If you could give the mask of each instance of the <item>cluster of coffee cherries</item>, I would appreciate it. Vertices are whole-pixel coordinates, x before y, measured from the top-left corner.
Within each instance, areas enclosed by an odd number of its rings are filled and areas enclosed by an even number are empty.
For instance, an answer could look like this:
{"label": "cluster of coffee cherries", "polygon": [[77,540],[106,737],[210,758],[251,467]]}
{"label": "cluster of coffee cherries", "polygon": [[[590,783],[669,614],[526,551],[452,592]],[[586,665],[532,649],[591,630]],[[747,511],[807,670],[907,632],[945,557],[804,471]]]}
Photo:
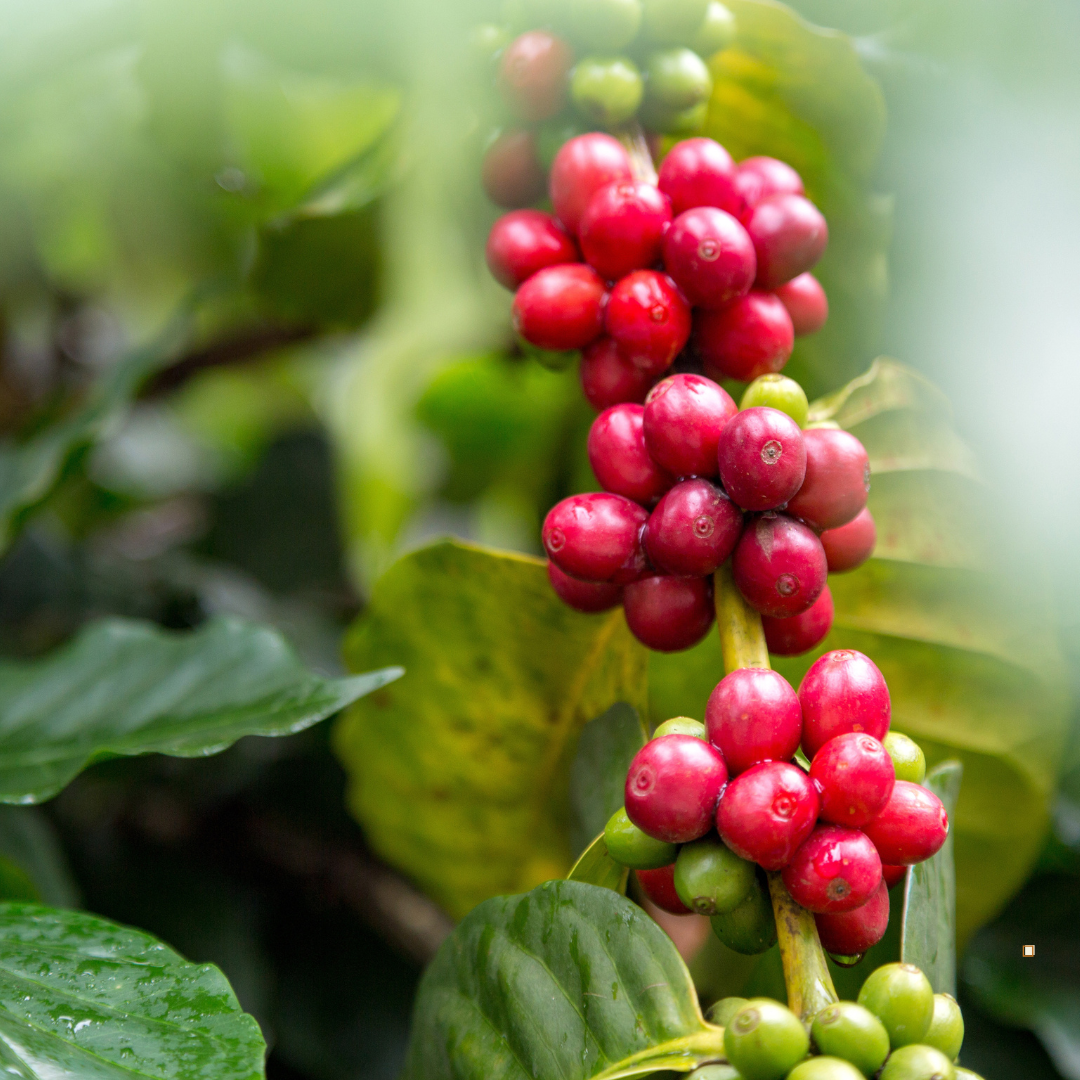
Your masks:
{"label": "cluster of coffee cherries", "polygon": [[[632,760],[625,784],[624,805],[608,822],[604,834],[611,858],[633,869],[643,893],[668,913],[710,915],[716,936],[738,952],[758,953],[772,946],[777,934],[763,872],[779,872],[792,899],[814,914],[823,947],[836,956],[860,956],[884,935],[889,919],[889,887],[901,880],[906,867],[932,857],[945,841],[950,823],[940,799],[922,785],[926,761],[914,741],[890,730],[890,698],[882,673],[867,656],[852,650],[824,653],[808,670],[797,693],[778,672],[762,668],[735,669],[718,683],[707,702],[704,724],[685,717],[666,721]],[[809,768],[794,762],[800,744]]]}

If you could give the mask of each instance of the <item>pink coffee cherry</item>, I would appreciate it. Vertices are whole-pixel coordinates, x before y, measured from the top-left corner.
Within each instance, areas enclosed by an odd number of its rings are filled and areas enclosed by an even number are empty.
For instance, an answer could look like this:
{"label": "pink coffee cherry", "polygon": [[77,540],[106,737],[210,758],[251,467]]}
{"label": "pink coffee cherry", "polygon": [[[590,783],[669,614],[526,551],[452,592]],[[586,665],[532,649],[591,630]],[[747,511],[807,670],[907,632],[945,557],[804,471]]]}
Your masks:
{"label": "pink coffee cherry", "polygon": [[542,542],[549,557],[564,572],[583,581],[608,582],[618,585],[634,580],[647,571],[647,565],[640,537],[649,513],[630,499],[610,493],[585,493],[564,499],[549,511],[542,528]]}
{"label": "pink coffee cherry", "polygon": [[834,616],[834,605],[830,590],[827,584],[817,599],[807,610],[798,615],[785,618],[762,617],[762,623],[768,651],[776,656],[796,656],[810,651],[823,641],[831,628]]}
{"label": "pink coffee cherry", "polygon": [[881,860],[874,846],[863,831],[826,824],[816,826],[783,870],[783,880],[793,900],[814,913],[838,913],[852,910],[867,902],[877,891],[882,881]]}
{"label": "pink coffee cherry", "polygon": [[883,863],[882,872],[884,882],[889,889],[900,883],[906,875],[907,870],[907,866],[894,866]]}
{"label": "pink coffee cherry", "polygon": [[828,300],[824,289],[812,274],[805,272],[778,287],[775,292],[787,310],[792,321],[795,337],[811,335],[819,331],[828,319]]}
{"label": "pink coffee cherry", "polygon": [[738,407],[728,393],[714,381],[698,375],[686,373],[670,376],[653,387],[646,398],[644,422],[645,442],[654,460],[674,476],[681,477],[693,476],[710,477],[718,475],[717,447],[724,427],[738,412]]}
{"label": "pink coffee cherry", "polygon": [[607,306],[604,325],[608,334],[615,339],[622,354],[640,369],[658,376],[669,367],[688,340],[691,327],[690,306],[669,276],[652,270],[637,270],[624,277],[613,287]]}
{"label": "pink coffee cherry", "polygon": [[556,116],[566,104],[568,76],[574,61],[573,53],[567,42],[544,30],[532,30],[520,35],[505,48],[500,58],[496,82],[503,99],[518,116],[527,123],[536,123]]}
{"label": "pink coffee cherry", "polygon": [[693,913],[679,898],[674,882],[674,863],[667,866],[652,870],[636,870],[634,873],[641,888],[648,900],[665,912],[676,915],[688,915]]}
{"label": "pink coffee cherry", "polygon": [[863,732],[881,741],[888,732],[891,708],[888,688],[880,671],[870,658],[854,650],[833,650],[818,658],[804,676],[798,692],[803,711],[803,749],[811,760],[825,743],[839,735],[851,732]]}
{"label": "pink coffee cherry", "polygon": [[522,209],[505,214],[496,221],[489,234],[486,247],[486,260],[491,273],[499,283],[512,291],[534,273],[549,266],[576,262],[579,257],[576,244],[557,221],[550,215],[538,210]]}
{"label": "pink coffee cherry", "polygon": [[806,476],[802,487],[788,504],[788,512],[804,521],[817,531],[836,528],[849,522],[865,507],[870,487],[870,466],[866,450],[858,439],[846,431],[826,428],[811,428],[803,433],[806,450]]}
{"label": "pink coffee cherry", "polygon": [[635,756],[629,768],[625,784],[625,810],[631,821],[650,836],[669,843],[686,843],[703,836],[711,830],[718,800],[727,778],[727,770],[720,752],[702,740],[690,735],[673,734],[649,741]]}
{"label": "pink coffee cherry", "polygon": [[728,494],[737,505],[748,511],[767,511],[783,506],[802,486],[806,469],[806,454],[801,430],[797,422],[784,412],[770,407],[751,407],[741,411],[725,426],[718,445],[718,460],[720,475]]}
{"label": "pink coffee cherry", "polygon": [[604,490],[624,496],[644,505],[652,505],[674,482],[673,478],[657,466],[646,450],[643,432],[643,406],[625,402],[608,408],[593,421],[587,440],[587,451],[593,471]]}
{"label": "pink coffee cherry", "polygon": [[912,865],[928,859],[939,851],[948,836],[949,822],[944,806],[935,794],[922,786],[908,781],[898,780],[884,809],[864,827],[864,832],[873,843],[884,863],[891,865]]}
{"label": "pink coffee cherry", "polygon": [[634,270],[651,267],[660,257],[662,239],[672,220],[671,209],[667,197],[651,184],[634,180],[619,180],[605,185],[592,196],[580,221],[579,234],[582,252],[586,260],[607,280],[619,279]]}
{"label": "pink coffee cherry", "polygon": [[735,187],[743,199],[748,212],[764,199],[779,194],[805,195],[804,186],[799,174],[790,166],[775,158],[760,156],[746,159],[737,166],[735,174]]}
{"label": "pink coffee cherry", "polygon": [[520,286],[514,298],[512,317],[515,331],[527,341],[541,349],[566,350],[582,348],[599,336],[603,329],[606,289],[602,280],[591,267],[578,263],[546,267],[534,274]]}
{"label": "pink coffee cherry", "polygon": [[535,132],[526,130],[509,130],[500,135],[485,152],[481,168],[481,180],[484,191],[493,203],[507,209],[526,207],[540,199],[546,187],[546,174],[538,156]]}
{"label": "pink coffee cherry", "polygon": [[599,412],[613,405],[625,402],[642,404],[654,382],[654,376],[640,369],[622,356],[614,339],[604,336],[595,340],[583,350],[579,374],[584,395],[591,406]]}
{"label": "pink coffee cherry", "polygon": [[882,940],[888,927],[890,907],[887,885],[884,879],[871,898],[859,907],[847,912],[815,914],[815,920],[822,947],[829,953],[839,956],[860,956]]}
{"label": "pink coffee cherry", "polygon": [[757,259],[756,287],[764,289],[775,288],[807,271],[819,261],[828,243],[828,228],[824,217],[812,203],[800,195],[784,194],[772,196],[759,202],[745,219],[746,229],[753,243]]}
{"label": "pink coffee cherry", "polygon": [[704,577],[679,577],[658,575],[642,577],[624,588],[623,603],[627,626],[638,640],[655,651],[672,652],[686,649],[697,643],[708,633],[715,616],[712,579]]}
{"label": "pink coffee cherry", "polygon": [[872,555],[876,542],[876,526],[869,508],[864,508],[847,524],[823,531],[819,537],[826,554],[830,573],[847,572],[860,566]]}
{"label": "pink coffee cherry", "polygon": [[612,181],[633,181],[633,175],[628,153],[619,141],[608,135],[594,132],[572,138],[563,145],[554,158],[549,177],[549,191],[555,214],[570,233],[576,234],[582,217],[594,192]]}
{"label": "pink coffee cherry", "polygon": [[814,756],[810,770],[810,777],[818,787],[821,803],[820,817],[831,824],[862,828],[884,808],[892,792],[895,780],[895,772],[892,759],[880,741],[866,733],[850,732],[831,738]]}
{"label": "pink coffee cherry", "polygon": [[808,776],[794,765],[775,761],[756,764],[731,780],[724,792],[717,813],[717,828],[724,843],[740,857],[753,861],[769,871],[782,870],[814,828],[818,807],[818,795]]}
{"label": "pink coffee cherry", "polygon": [[694,306],[717,309],[749,291],[756,276],[756,256],[751,238],[736,218],[722,210],[711,207],[699,207],[680,213],[662,239],[664,267]]}
{"label": "pink coffee cherry", "polygon": [[751,382],[760,375],[779,372],[790,357],[794,344],[794,332],[790,317],[782,302],[772,293],[753,290],[717,311],[698,309],[694,319],[695,344],[704,366],[705,374],[715,379],[730,378]]}
{"label": "pink coffee cherry", "polygon": [[570,607],[583,613],[594,613],[608,610],[621,603],[622,593],[621,586],[598,582],[587,582],[570,577],[553,562],[548,561],[547,568],[549,580],[557,596]]}
{"label": "pink coffee cherry", "polygon": [[704,576],[712,574],[731,554],[741,534],[743,521],[742,514],[721,489],[705,479],[690,478],[677,484],[664,494],[650,516],[644,535],[646,551],[653,565],[669,574],[688,576]]}
{"label": "pink coffee cherry", "polygon": [[674,214],[678,215],[689,209],[702,206],[715,207],[737,216],[744,210],[744,201],[735,184],[735,165],[727,151],[718,143],[708,138],[700,137],[683,140],[670,149],[660,166],[658,184],[660,189],[670,198]]}
{"label": "pink coffee cherry", "polygon": [[821,543],[809,528],[783,514],[767,513],[746,526],[732,557],[733,579],[747,603],[763,615],[780,618],[798,615],[807,610],[817,599],[825,588],[827,577],[827,564]]}
{"label": "pink coffee cherry", "polygon": [[733,670],[719,682],[709,697],[705,713],[705,721],[710,742],[719,748],[733,777],[764,761],[789,761],[797,749],[801,738],[802,720],[801,707],[794,689],[779,673],[768,669],[746,668]]}

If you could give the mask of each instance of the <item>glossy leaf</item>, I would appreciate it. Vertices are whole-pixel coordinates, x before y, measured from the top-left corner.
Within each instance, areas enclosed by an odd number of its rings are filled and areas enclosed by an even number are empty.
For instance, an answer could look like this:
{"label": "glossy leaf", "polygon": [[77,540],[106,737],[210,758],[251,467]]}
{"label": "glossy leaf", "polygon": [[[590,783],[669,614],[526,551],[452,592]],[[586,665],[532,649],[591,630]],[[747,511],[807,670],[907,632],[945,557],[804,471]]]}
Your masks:
{"label": "glossy leaf", "polygon": [[607,850],[605,835],[601,832],[583,851],[567,875],[567,879],[608,888],[625,895],[627,889],[629,874],[628,868],[616,863]]}

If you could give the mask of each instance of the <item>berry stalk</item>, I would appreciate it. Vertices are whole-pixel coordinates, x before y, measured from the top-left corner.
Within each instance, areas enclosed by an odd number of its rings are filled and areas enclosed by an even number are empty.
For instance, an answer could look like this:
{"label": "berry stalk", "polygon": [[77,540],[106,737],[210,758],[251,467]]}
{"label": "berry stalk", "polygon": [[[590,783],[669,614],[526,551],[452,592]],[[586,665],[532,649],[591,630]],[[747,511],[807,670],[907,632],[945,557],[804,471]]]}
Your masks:
{"label": "berry stalk", "polygon": [[653,185],[657,184],[658,176],[643,128],[636,121],[629,124],[615,135],[624,147],[629,155],[631,167],[635,179]]}

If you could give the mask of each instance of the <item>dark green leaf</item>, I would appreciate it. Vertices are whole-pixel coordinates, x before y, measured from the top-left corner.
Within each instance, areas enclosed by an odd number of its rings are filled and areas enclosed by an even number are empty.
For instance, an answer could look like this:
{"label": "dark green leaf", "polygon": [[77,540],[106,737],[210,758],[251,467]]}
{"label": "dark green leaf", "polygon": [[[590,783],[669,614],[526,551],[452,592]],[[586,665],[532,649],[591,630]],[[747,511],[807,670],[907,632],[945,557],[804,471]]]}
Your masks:
{"label": "dark green leaf", "polygon": [[586,848],[570,870],[567,879],[608,888],[625,895],[627,887],[629,874],[628,869],[615,862],[608,852],[604,835],[602,831]]}

